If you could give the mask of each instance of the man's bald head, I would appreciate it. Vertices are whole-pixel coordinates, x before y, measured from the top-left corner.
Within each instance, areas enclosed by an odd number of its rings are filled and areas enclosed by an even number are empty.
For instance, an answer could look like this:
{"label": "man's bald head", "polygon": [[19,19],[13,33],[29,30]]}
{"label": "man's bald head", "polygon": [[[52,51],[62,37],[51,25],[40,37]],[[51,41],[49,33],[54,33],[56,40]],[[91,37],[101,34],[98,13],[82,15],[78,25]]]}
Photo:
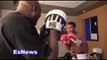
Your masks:
{"label": "man's bald head", "polygon": [[19,6],[27,5],[28,6],[33,6],[38,5],[38,2],[36,1],[19,1]]}
{"label": "man's bald head", "polygon": [[35,21],[35,24],[39,18],[41,14],[41,10],[40,5],[38,1],[19,1],[19,4],[16,11],[20,12],[21,13],[25,16]]}

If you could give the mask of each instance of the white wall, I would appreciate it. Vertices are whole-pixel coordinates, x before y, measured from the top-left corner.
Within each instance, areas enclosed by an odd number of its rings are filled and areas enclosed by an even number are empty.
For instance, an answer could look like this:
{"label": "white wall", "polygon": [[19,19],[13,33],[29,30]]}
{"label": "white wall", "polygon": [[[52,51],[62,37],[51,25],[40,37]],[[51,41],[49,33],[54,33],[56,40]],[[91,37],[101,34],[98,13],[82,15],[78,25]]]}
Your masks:
{"label": "white wall", "polygon": [[0,7],[0,19],[1,17],[2,11]]}
{"label": "white wall", "polygon": [[45,17],[46,14],[42,13],[40,18],[39,19],[37,23],[36,28],[39,30],[42,25],[44,24],[45,20],[44,21]]}
{"label": "white wall", "polygon": [[1,18],[2,17],[6,16],[8,13],[15,11],[13,10],[7,10],[3,9],[1,14]]}
{"label": "white wall", "polygon": [[[58,43],[59,45],[59,53],[58,57],[63,57],[67,51],[66,47],[62,44],[63,43],[59,41]],[[40,28],[44,23],[45,15],[47,14],[42,13],[40,18],[37,23],[36,28],[39,29],[40,29]],[[76,22],[76,17],[74,16],[67,16],[67,19],[69,23],[71,21]],[[2,16],[3,17],[7,15],[8,13],[14,11],[12,10],[4,10],[3,8],[2,13],[1,17]]]}

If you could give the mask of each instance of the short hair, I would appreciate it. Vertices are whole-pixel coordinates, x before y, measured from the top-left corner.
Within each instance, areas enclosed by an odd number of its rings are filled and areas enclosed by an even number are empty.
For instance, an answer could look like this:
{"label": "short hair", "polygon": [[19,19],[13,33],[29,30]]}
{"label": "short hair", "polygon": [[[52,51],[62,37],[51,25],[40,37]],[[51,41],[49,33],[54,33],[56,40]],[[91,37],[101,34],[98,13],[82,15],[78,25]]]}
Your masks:
{"label": "short hair", "polygon": [[71,26],[76,27],[76,23],[74,22],[68,22],[67,25],[73,25]]}

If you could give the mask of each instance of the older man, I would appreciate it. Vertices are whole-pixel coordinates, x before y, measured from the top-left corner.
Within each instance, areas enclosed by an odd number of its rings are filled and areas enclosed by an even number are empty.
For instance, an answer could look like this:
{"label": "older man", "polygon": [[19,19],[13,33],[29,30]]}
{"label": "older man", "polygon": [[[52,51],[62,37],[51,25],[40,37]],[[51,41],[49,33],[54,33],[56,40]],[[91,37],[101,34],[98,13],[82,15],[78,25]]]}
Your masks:
{"label": "older man", "polygon": [[[41,56],[40,57],[41,53],[41,49],[42,47],[39,48],[40,45],[41,47],[41,41],[39,40],[39,36],[35,28],[36,23],[41,15],[41,9],[39,3],[36,1],[20,1],[16,11],[8,14],[8,15],[2,18],[0,24],[0,58],[19,58],[17,59],[23,58],[27,59],[36,58],[40,58]],[[19,54],[19,52],[17,52],[22,50],[23,51],[25,50],[30,51],[34,50],[32,51],[37,51],[36,53],[38,54],[26,54],[26,52],[23,54]]]}

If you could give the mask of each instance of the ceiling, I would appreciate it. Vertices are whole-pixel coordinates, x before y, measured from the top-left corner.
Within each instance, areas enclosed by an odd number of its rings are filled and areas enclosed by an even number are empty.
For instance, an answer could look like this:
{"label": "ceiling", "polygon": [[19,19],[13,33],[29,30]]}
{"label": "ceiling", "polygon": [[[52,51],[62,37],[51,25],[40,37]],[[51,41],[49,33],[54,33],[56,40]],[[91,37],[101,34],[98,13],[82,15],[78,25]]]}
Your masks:
{"label": "ceiling", "polygon": [[[46,13],[51,10],[54,9],[59,9],[63,10],[66,14],[71,16],[75,16],[85,13],[83,12],[87,12],[94,9],[104,5],[107,4],[107,1],[39,1],[41,6],[42,13]],[[17,5],[18,4],[14,5],[13,1],[0,1],[0,8],[3,9],[7,9],[11,10],[9,9],[15,10],[17,6]]]}
{"label": "ceiling", "polygon": [[75,8],[85,2],[87,1],[39,1],[40,4],[50,5],[55,6],[65,7],[70,8]]}

